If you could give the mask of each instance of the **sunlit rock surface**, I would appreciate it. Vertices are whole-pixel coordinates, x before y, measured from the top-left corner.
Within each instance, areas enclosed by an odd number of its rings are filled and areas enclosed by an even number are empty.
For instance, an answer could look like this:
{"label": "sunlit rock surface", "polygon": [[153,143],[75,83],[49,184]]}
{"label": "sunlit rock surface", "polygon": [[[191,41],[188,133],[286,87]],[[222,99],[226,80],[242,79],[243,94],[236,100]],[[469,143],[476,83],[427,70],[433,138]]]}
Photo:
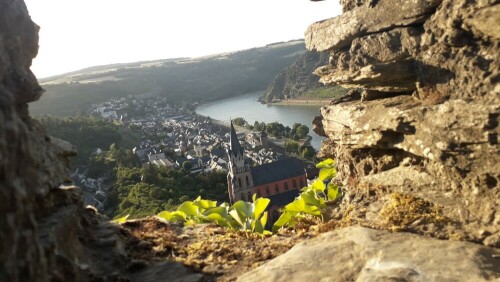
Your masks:
{"label": "sunlit rock surface", "polygon": [[[367,225],[380,225],[380,219],[375,214],[391,203],[387,195],[402,193],[427,200],[440,207],[449,224],[439,228],[418,221],[419,228],[406,228],[406,230],[442,238],[454,238],[500,247],[500,147],[498,143],[500,107],[500,56],[498,22],[500,4],[496,1],[445,0],[441,1],[396,1],[390,0],[368,1],[345,1],[343,14],[335,18],[312,24],[306,32],[306,43],[309,50],[330,51],[330,63],[315,70],[324,84],[340,84],[353,89],[349,95],[321,109],[321,116],[315,119],[315,131],[328,137],[322,146],[321,155],[336,158],[339,173],[337,179],[345,185],[345,195],[337,212],[346,213]],[[360,188],[376,191],[357,202],[366,191]],[[371,207],[368,213],[363,205]]]}
{"label": "sunlit rock surface", "polygon": [[389,281],[494,281],[500,277],[500,265],[496,256],[500,255],[500,250],[489,248],[468,242],[444,241],[406,233],[392,233],[360,227],[350,227],[323,234],[316,238],[298,244],[289,251],[270,262],[259,267],[243,275],[238,281]]}

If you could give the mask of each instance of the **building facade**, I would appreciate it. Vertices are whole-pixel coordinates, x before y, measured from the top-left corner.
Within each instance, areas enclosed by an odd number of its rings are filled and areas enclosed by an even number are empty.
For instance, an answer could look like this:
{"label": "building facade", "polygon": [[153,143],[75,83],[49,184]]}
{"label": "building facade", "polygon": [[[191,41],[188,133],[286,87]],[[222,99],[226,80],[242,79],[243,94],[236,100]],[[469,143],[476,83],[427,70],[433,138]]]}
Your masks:
{"label": "building facade", "polygon": [[307,182],[304,162],[296,158],[288,158],[270,163],[252,167],[246,160],[244,150],[237,137],[232,121],[231,128],[229,149],[227,151],[229,161],[228,166],[228,177],[227,175],[229,199],[232,204],[240,200],[247,201],[251,201],[253,194],[257,194],[257,197],[265,197],[270,199],[269,209],[271,218],[275,217],[275,213],[277,209],[293,201],[299,194],[300,189],[306,186]]}

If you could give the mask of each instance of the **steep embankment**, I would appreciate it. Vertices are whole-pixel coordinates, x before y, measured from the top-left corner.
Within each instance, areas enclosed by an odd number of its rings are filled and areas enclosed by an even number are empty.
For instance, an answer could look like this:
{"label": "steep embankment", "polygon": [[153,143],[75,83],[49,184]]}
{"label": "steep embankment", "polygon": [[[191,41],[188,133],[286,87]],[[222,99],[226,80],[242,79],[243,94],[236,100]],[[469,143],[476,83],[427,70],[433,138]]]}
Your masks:
{"label": "steep embankment", "polygon": [[242,51],[220,54],[197,58],[182,58],[94,67],[41,80],[42,86],[46,91],[40,100],[29,105],[33,114],[73,115],[87,111],[92,104],[106,101],[116,97],[131,95],[162,95],[169,98],[174,102],[203,102],[220,99],[265,89],[279,71],[291,64],[306,51],[303,40],[292,41],[270,44],[266,46]]}
{"label": "steep embankment", "polygon": [[307,51],[301,56],[291,65],[281,71],[268,86],[265,94],[262,100],[265,102],[287,98],[310,99],[319,99],[338,98],[346,94],[346,90],[339,86],[325,86],[319,82],[319,76],[312,74],[315,69],[328,63],[329,56],[328,52]]}

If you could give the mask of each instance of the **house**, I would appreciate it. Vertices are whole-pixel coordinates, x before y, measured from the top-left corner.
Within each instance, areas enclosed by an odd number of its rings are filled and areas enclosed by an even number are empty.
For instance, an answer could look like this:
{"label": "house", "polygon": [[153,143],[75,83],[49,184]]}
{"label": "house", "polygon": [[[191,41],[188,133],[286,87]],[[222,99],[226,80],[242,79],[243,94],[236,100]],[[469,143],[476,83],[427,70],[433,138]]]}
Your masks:
{"label": "house", "polygon": [[239,141],[231,121],[230,143],[227,152],[229,160],[228,167],[229,172],[227,177],[228,183],[228,190],[231,204],[240,200],[247,201],[251,201],[254,193],[259,197],[265,197],[270,199],[268,210],[272,220],[276,220],[278,215],[277,210],[287,204],[293,201],[299,194],[300,189],[307,184],[305,166],[303,162],[296,158],[288,158],[252,167],[245,157],[244,150]]}

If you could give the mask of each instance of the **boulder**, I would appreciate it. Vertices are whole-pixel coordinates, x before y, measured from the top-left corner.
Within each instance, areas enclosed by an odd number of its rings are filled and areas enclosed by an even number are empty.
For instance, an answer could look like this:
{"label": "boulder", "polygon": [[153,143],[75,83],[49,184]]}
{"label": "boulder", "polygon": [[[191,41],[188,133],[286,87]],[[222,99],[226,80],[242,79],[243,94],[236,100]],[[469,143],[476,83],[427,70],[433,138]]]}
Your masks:
{"label": "boulder", "polygon": [[437,240],[407,233],[392,233],[360,227],[349,227],[343,229],[325,233],[316,238],[300,243],[286,253],[263,265],[241,276],[237,281],[393,281],[495,281],[500,278],[500,265],[499,261],[500,250],[465,242]]}

